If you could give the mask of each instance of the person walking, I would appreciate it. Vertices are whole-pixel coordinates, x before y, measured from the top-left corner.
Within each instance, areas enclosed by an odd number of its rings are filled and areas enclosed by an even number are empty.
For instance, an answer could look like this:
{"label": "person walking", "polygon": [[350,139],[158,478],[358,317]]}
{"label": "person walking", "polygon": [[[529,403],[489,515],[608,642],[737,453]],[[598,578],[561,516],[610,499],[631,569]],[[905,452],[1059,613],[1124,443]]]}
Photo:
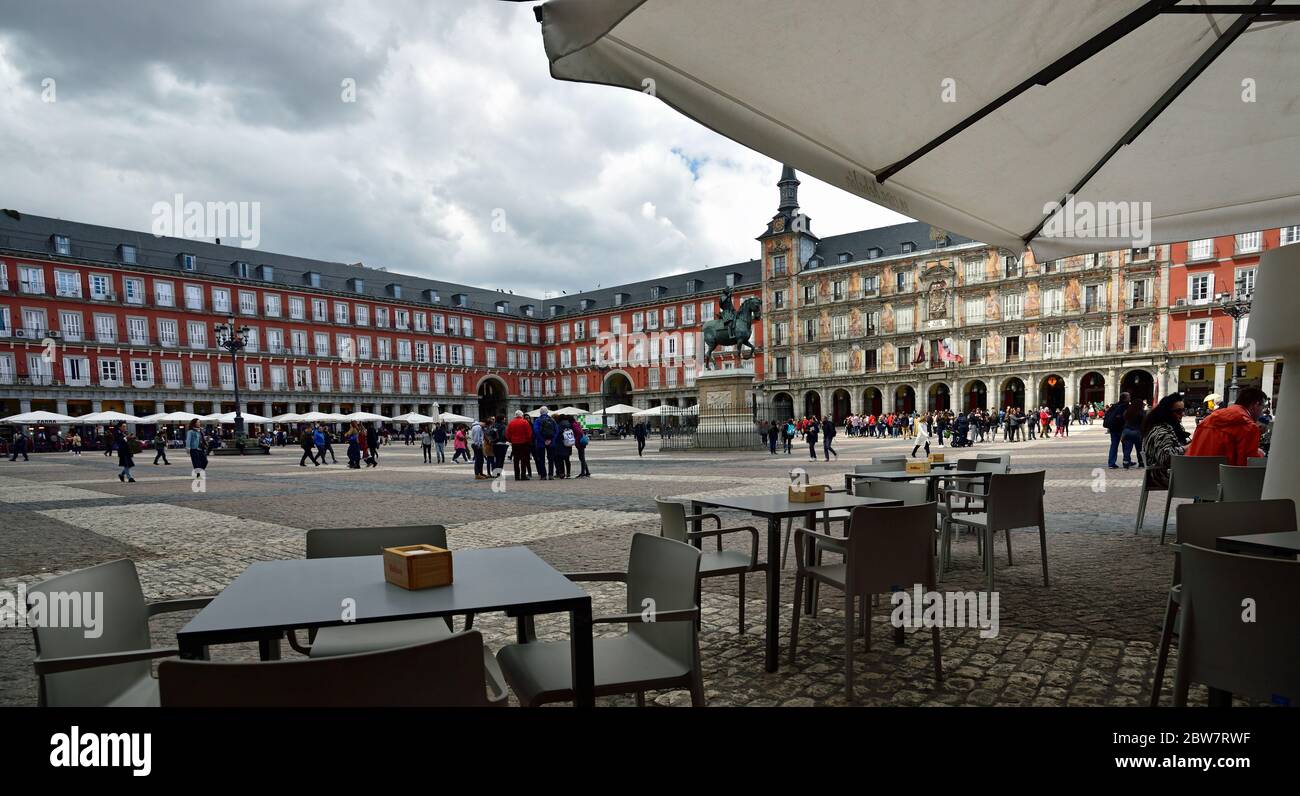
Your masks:
{"label": "person walking", "polygon": [[547,481],[553,474],[550,467],[549,443],[543,439],[542,420],[542,413],[532,421],[532,451],[538,479]]}
{"label": "person walking", "polygon": [[1103,427],[1110,435],[1110,443],[1108,455],[1108,468],[1118,470],[1117,457],[1125,427],[1124,417],[1129,405],[1129,393],[1124,392],[1119,395],[1119,400],[1108,408],[1103,419]]}
{"label": "person walking", "polygon": [[319,427],[323,438],[324,447],[320,455],[320,460],[324,463],[325,454],[329,454],[332,464],[338,464],[337,459],[332,445],[333,435],[330,429],[322,423]]}
{"label": "person walking", "polygon": [[825,461],[829,462],[832,455],[838,460],[838,454],[833,450],[832,441],[836,434],[836,428],[831,416],[825,416],[822,424],[823,442],[823,450],[825,457]]}
{"label": "person walking", "polygon": [[155,453],[155,458],[152,465],[158,465],[160,457],[164,465],[170,465],[166,455],[166,448],[167,440],[164,432],[160,431],[154,435],[152,443]]}
{"label": "person walking", "polygon": [[769,455],[776,455],[777,440],[780,433],[780,428],[781,424],[778,422],[774,422],[768,425],[767,431]]}
{"label": "person walking", "polygon": [[29,441],[24,429],[19,428],[14,438],[13,443],[10,461],[15,461],[20,454],[25,462],[30,461],[28,454],[29,445]]}
{"label": "person walking", "polygon": [[354,422],[350,424],[346,433],[348,469],[360,469],[361,451],[359,437],[361,437],[357,424]]}
{"label": "person walking", "polygon": [[506,426],[504,415],[493,417],[491,428],[491,449],[494,459],[494,476],[502,474],[509,449],[509,445],[506,435]]}
{"label": "person walking", "polygon": [[1135,401],[1130,403],[1124,414],[1124,425],[1121,438],[1123,450],[1125,469],[1134,466],[1130,454],[1136,447],[1137,467],[1144,467],[1145,465],[1142,449],[1141,429],[1146,413],[1144,406]]}
{"label": "person walking", "polygon": [[380,442],[380,434],[378,429],[371,425],[364,425],[363,430],[367,439],[367,451],[369,455],[369,461],[368,463],[370,467],[377,467]]}
{"label": "person walking", "polygon": [[423,463],[432,463],[432,456],[433,434],[427,427],[423,427],[420,437],[420,441],[423,455]]}
{"label": "person walking", "polygon": [[585,452],[589,443],[589,436],[586,430],[580,427],[576,420],[574,424],[577,441],[576,449],[578,454],[581,470],[580,474],[576,477],[583,478],[590,478],[591,474],[588,468]]}
{"label": "person walking", "polygon": [[445,424],[439,423],[434,426],[432,434],[436,452],[436,459],[437,463],[445,463],[445,447],[448,437],[448,433]]}
{"label": "person walking", "polygon": [[484,472],[484,445],[485,435],[484,430],[485,422],[481,420],[472,425],[469,434],[469,445],[473,455],[473,459],[475,480],[483,480],[492,477]]}
{"label": "person walking", "polygon": [[134,444],[138,444],[134,436],[127,433],[126,424],[122,422],[118,427],[118,432],[116,436],[118,441],[116,447],[118,458],[118,465],[122,468],[119,474],[119,481],[135,483],[131,471],[134,466]]}
{"label": "person walking", "polygon": [[190,458],[193,471],[205,471],[207,464],[207,457],[204,445],[203,436],[197,419],[192,419],[185,435],[185,447]]}
{"label": "person walking", "polygon": [[316,446],[314,429],[308,428],[300,432],[299,444],[303,452],[299,465],[305,467],[306,461],[310,458],[314,466],[320,466],[315,453]]}
{"label": "person walking", "polygon": [[638,457],[643,456],[643,452],[645,448],[647,435],[647,429],[644,421],[638,421],[634,427],[633,432],[637,442]]}
{"label": "person walking", "polygon": [[563,422],[561,428],[561,446],[559,450],[560,454],[563,473],[561,477],[566,478],[571,478],[571,457],[573,449],[577,446],[577,435],[575,431],[576,421],[570,419]]}
{"label": "person walking", "polygon": [[457,426],[454,433],[453,442],[454,451],[452,460],[453,464],[462,461],[469,461],[466,432],[463,426]]}
{"label": "person walking", "polygon": [[374,467],[376,463],[371,455],[369,436],[364,425],[357,423],[355,426],[358,447],[361,459],[365,464],[367,468]]}
{"label": "person walking", "polygon": [[784,453],[789,456],[792,452],[793,441],[796,435],[796,428],[794,419],[790,418],[786,423],[783,431]]}
{"label": "person walking", "polygon": [[82,454],[83,442],[80,434],[74,431],[71,438],[71,448],[75,456],[81,456]]}
{"label": "person walking", "polygon": [[817,459],[816,450],[816,446],[818,439],[818,425],[815,423],[810,423],[806,428],[804,440],[809,445],[810,459],[815,462]]}
{"label": "person walking", "polygon": [[532,444],[533,434],[532,425],[527,419],[522,411],[517,410],[513,418],[506,427],[506,441],[511,447],[515,481],[522,481],[530,480],[531,474]]}
{"label": "person walking", "polygon": [[322,425],[317,424],[312,431],[312,436],[318,452],[318,456],[320,463],[327,464],[326,457],[326,449],[328,437]]}

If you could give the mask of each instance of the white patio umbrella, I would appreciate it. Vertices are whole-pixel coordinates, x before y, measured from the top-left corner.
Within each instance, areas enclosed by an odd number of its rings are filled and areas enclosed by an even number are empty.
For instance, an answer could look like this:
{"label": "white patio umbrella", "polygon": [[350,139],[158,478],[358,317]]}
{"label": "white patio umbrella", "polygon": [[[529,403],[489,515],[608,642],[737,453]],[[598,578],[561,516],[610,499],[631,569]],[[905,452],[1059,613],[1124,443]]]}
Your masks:
{"label": "white patio umbrella", "polygon": [[637,411],[636,407],[624,404],[616,404],[591,413],[592,414],[631,414]]}
{"label": "white patio umbrella", "polygon": [[535,418],[539,417],[543,408],[547,409],[548,413],[554,413],[554,410],[549,409],[549,407],[540,407],[527,413],[526,412],[527,416]]}
{"label": "white patio umbrella", "polygon": [[114,411],[102,411],[97,413],[91,413],[77,417],[74,421],[79,424],[113,424],[124,422],[131,424],[136,424],[150,421],[144,421],[138,417]]}
{"label": "white patio umbrella", "polygon": [[344,422],[386,422],[390,419],[382,415],[359,411],[340,416]]}
{"label": "white patio umbrella", "polygon": [[344,422],[344,415],[314,411],[299,415],[299,422]]}
{"label": "white patio umbrella", "polygon": [[472,423],[477,421],[472,418],[449,412],[444,412],[439,415],[439,421],[446,423]]}
{"label": "white patio umbrella", "polygon": [[303,414],[291,412],[275,416],[271,418],[271,422],[278,423],[290,423],[303,422]]}
{"label": "white patio umbrella", "polygon": [[66,415],[44,411],[32,411],[13,415],[0,419],[0,422],[21,425],[62,424],[77,422],[73,417]]}
{"label": "white patio umbrella", "polygon": [[438,418],[433,417],[415,412],[411,412],[406,414],[397,416],[391,419],[395,422],[400,422],[415,425],[427,423],[434,423],[438,422]]}
{"label": "white patio umbrella", "polygon": [[[1076,253],[1195,239],[1293,224],[1300,218],[1300,170],[1277,165],[1300,163],[1300,24],[1279,24],[1277,20],[1300,18],[1296,4],[1257,5],[1250,13],[1206,13],[1194,4],[1132,0],[901,2],[893,0],[822,0],[812,5],[769,0],[553,0],[541,7],[544,42],[553,78],[629,88],[651,96],[729,138],[903,215],[1018,253],[1030,244],[1039,263]],[[1150,202],[1137,219],[1118,213],[1120,204]]]}
{"label": "white patio umbrella", "polygon": [[657,417],[682,414],[682,411],[676,407],[663,404],[633,413],[633,417]]}
{"label": "white patio umbrella", "polygon": [[158,413],[140,418],[138,422],[143,423],[187,423],[195,419],[202,420],[205,416],[183,411]]}
{"label": "white patio umbrella", "polygon": [[1203,403],[1208,403],[1212,401],[1217,405],[1222,403],[1223,401],[1222,395],[1215,393],[1211,393],[1203,398]]}
{"label": "white patio umbrella", "polygon": [[551,413],[554,416],[578,416],[590,414],[587,410],[583,410],[572,406],[562,408]]}
{"label": "white patio umbrella", "polygon": [[[204,420],[221,424],[234,424],[236,413],[232,411],[224,413],[216,413],[204,417]],[[242,412],[242,418],[246,424],[251,423],[259,424],[272,422],[269,418],[246,412]]]}

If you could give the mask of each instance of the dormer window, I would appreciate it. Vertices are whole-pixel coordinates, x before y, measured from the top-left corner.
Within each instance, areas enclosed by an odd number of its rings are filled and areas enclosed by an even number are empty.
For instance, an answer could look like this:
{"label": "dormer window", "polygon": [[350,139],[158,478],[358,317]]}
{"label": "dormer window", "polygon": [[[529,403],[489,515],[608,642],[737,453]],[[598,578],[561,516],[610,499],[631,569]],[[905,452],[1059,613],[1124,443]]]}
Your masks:
{"label": "dormer window", "polygon": [[852,252],[842,252],[837,255],[838,263],[842,264],[851,262],[852,258]]}
{"label": "dormer window", "polygon": [[274,281],[274,267],[263,264],[258,266],[259,276],[261,280],[269,282]]}
{"label": "dormer window", "polygon": [[364,280],[360,278],[351,278],[347,280],[347,285],[352,292],[360,294],[364,293]]}
{"label": "dormer window", "polygon": [[197,259],[195,255],[182,253],[178,255],[178,262],[183,271],[196,271]]}
{"label": "dormer window", "polygon": [[594,306],[595,302],[593,299],[584,298],[580,300],[580,307],[582,311],[586,311],[590,309]]}
{"label": "dormer window", "polygon": [[495,305],[496,311],[499,313],[510,313],[510,303],[507,301],[498,301]]}
{"label": "dormer window", "polygon": [[628,294],[624,293],[618,293],[614,295],[614,306],[621,306],[626,303],[627,299],[629,298]]}
{"label": "dormer window", "polygon": [[440,300],[438,291],[435,289],[425,289],[423,293],[424,300],[430,303],[439,303]]}
{"label": "dormer window", "polygon": [[562,313],[565,308],[561,305],[551,305],[549,309],[550,311],[550,315],[552,318],[556,317]]}
{"label": "dormer window", "polygon": [[453,294],[451,298],[454,306],[464,308],[468,306],[468,295],[461,293]]}
{"label": "dormer window", "polygon": [[70,237],[63,235],[53,235],[51,239],[53,249],[55,253],[62,255],[71,255]]}
{"label": "dormer window", "polygon": [[530,317],[534,317],[535,311],[535,306],[530,304],[522,305],[522,309],[525,316]]}
{"label": "dormer window", "polygon": [[402,297],[401,285],[396,283],[391,283],[386,286],[387,293],[390,297],[398,299]]}
{"label": "dormer window", "polygon": [[664,288],[661,286],[651,286],[651,299],[659,299],[664,293]]}
{"label": "dormer window", "polygon": [[902,253],[911,253],[915,251],[915,243],[910,241],[904,241],[901,245],[901,249]]}
{"label": "dormer window", "polygon": [[317,272],[309,272],[304,272],[304,282],[309,286],[317,288],[321,287],[321,275]]}
{"label": "dormer window", "polygon": [[137,264],[137,250],[135,246],[124,244],[118,246],[118,255],[121,262],[125,264]]}
{"label": "dormer window", "polygon": [[868,259],[874,259],[878,258],[883,254],[882,250],[878,247],[872,247],[868,249],[867,255]]}
{"label": "dormer window", "polygon": [[236,278],[247,279],[250,277],[251,267],[249,263],[242,261],[237,261],[232,264],[232,269]]}

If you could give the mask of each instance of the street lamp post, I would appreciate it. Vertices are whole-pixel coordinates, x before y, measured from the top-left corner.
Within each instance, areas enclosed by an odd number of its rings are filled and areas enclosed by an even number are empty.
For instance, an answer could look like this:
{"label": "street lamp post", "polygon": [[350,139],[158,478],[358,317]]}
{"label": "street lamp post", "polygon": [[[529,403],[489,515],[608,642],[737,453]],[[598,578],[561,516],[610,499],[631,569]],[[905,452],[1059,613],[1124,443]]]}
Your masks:
{"label": "street lamp post", "polygon": [[235,327],[235,319],[231,316],[225,324],[217,324],[214,328],[217,344],[222,348],[231,352],[232,356],[232,363],[235,409],[235,436],[236,440],[243,438],[245,433],[238,386],[237,353],[246,347],[249,331],[247,326]]}
{"label": "street lamp post", "polygon": [[1238,390],[1238,374],[1237,359],[1240,343],[1239,338],[1240,320],[1249,314],[1251,308],[1252,298],[1251,292],[1247,290],[1246,281],[1244,275],[1238,275],[1235,281],[1232,297],[1221,302],[1220,308],[1233,319],[1233,333],[1231,379],[1226,403],[1232,403],[1236,401]]}

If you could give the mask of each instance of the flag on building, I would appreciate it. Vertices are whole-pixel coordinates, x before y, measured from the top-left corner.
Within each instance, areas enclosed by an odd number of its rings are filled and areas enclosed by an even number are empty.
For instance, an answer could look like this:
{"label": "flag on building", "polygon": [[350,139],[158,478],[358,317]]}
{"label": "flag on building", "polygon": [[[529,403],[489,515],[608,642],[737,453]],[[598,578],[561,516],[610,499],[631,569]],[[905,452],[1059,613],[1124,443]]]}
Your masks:
{"label": "flag on building", "polygon": [[915,347],[915,353],[911,364],[924,364],[926,359],[925,346],[925,340],[918,336]]}
{"label": "flag on building", "polygon": [[952,338],[945,338],[940,341],[940,360],[944,362],[954,362],[959,364],[963,362],[963,358],[956,352],[956,346]]}

